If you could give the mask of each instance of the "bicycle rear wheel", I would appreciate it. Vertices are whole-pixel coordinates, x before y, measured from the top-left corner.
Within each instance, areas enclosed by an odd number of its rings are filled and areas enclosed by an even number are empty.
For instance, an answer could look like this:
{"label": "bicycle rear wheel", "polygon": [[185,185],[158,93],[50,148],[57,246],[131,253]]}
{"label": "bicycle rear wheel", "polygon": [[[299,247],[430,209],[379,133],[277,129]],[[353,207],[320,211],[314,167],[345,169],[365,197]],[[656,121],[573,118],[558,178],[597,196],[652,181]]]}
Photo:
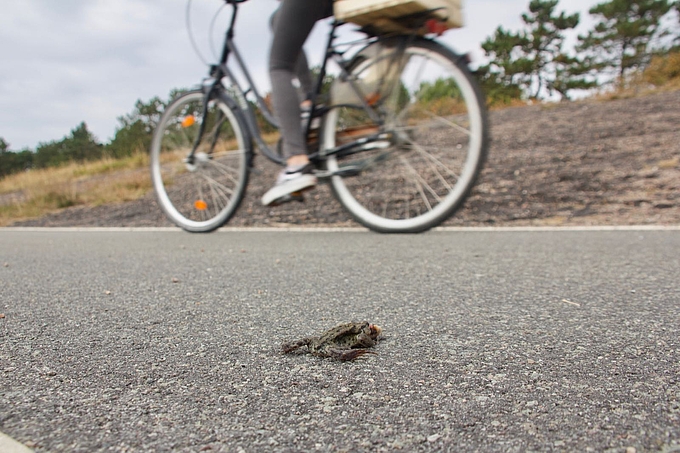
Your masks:
{"label": "bicycle rear wheel", "polygon": [[393,40],[372,44],[358,54],[350,70],[351,77],[363,91],[365,101],[373,106],[380,116],[380,121],[370,117],[365,109],[358,105],[356,93],[353,102],[348,100],[348,83],[337,79],[332,90],[333,104],[345,106],[332,109],[326,116],[323,133],[323,146],[325,150],[380,132],[387,132],[390,139],[374,141],[360,152],[346,156],[328,156],[327,169],[333,172],[352,167],[362,169],[357,176],[333,176],[330,181],[334,195],[357,221],[372,230],[387,233],[412,233],[425,231],[443,222],[459,208],[469,193],[485,161],[488,146],[487,119],[483,96],[462,58],[441,45],[427,39],[417,39],[403,48],[404,37]]}
{"label": "bicycle rear wheel", "polygon": [[[188,232],[210,232],[222,226],[235,212],[244,196],[249,176],[248,161],[251,153],[250,144],[238,115],[221,100],[212,100],[204,110],[205,96],[201,91],[190,91],[175,99],[165,110],[154,133],[150,156],[152,181],[161,208],[172,222]],[[202,125],[206,127],[199,140],[199,132]]]}

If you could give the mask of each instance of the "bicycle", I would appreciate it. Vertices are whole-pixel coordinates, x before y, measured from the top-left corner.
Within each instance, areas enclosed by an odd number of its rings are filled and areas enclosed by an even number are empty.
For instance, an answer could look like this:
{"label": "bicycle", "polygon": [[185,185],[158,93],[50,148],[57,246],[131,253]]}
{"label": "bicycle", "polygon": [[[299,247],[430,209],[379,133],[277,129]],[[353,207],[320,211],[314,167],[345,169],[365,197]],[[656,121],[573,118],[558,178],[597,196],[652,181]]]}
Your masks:
{"label": "bicycle", "polygon": [[[353,218],[370,230],[386,233],[413,233],[425,231],[443,222],[459,208],[471,190],[486,158],[488,143],[488,128],[484,98],[469,69],[467,59],[419,32],[428,18],[415,18],[413,32],[376,34],[366,29],[359,40],[337,43],[337,30],[344,22],[333,19],[316,85],[312,109],[304,123],[317,178],[331,184],[332,193]],[[151,169],[153,184],[161,208],[172,222],[188,232],[210,232],[225,224],[236,212],[245,194],[255,154],[255,146],[271,161],[281,164],[285,162],[276,147],[266,144],[257,122],[256,107],[267,122],[276,128],[277,120],[258,91],[234,41],[234,31],[240,0],[223,0],[233,8],[219,63],[210,66],[209,75],[198,88],[180,95],[167,106],[154,132],[151,148]],[[339,72],[322,95],[330,61],[334,61]],[[227,63],[232,57],[245,80],[246,90],[242,87]]]}

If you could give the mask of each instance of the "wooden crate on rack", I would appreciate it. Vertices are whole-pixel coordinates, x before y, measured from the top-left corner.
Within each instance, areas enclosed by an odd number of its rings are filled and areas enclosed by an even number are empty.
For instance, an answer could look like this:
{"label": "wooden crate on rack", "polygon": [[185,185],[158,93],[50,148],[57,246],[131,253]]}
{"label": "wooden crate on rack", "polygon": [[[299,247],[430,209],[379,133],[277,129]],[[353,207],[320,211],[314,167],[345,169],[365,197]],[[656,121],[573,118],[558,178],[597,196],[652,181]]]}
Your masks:
{"label": "wooden crate on rack", "polygon": [[412,29],[412,19],[423,15],[437,19],[443,23],[448,28],[458,28],[463,26],[462,5],[462,0],[335,0],[334,5],[334,13],[336,18],[345,22],[349,22],[381,32],[404,32]]}

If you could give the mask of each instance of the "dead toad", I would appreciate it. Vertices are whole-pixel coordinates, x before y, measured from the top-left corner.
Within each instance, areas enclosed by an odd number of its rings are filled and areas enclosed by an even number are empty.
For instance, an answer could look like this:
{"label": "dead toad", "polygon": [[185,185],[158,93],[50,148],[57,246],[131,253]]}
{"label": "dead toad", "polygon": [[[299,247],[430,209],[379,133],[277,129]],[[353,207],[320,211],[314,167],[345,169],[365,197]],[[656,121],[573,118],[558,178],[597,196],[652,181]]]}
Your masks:
{"label": "dead toad", "polygon": [[369,353],[374,354],[374,352],[364,349],[374,346],[377,342],[382,330],[379,326],[365,322],[353,322],[339,325],[330,329],[318,337],[310,337],[283,344],[282,349],[284,353],[289,353],[303,346],[307,346],[309,352],[317,356],[324,357],[328,357],[342,361],[350,361]]}

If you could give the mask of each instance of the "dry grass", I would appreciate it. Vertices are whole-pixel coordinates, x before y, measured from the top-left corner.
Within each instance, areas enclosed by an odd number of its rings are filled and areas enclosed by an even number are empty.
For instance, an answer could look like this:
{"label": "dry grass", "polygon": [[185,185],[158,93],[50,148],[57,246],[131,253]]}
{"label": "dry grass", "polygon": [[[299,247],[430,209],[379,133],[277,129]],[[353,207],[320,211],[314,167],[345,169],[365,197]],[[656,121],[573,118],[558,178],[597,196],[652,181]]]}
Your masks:
{"label": "dry grass", "polygon": [[656,87],[664,87],[668,89],[675,89],[680,88],[680,52],[673,52],[663,57],[659,56],[654,57],[642,75],[642,81]]}
{"label": "dry grass", "polygon": [[[11,175],[0,180],[0,227],[22,220],[41,217],[49,213],[73,206],[93,206],[130,201],[140,198],[152,189],[152,183],[149,174],[149,158],[147,153],[140,151],[130,157],[119,159],[105,158],[99,161],[80,164],[70,163],[60,167],[32,170]],[[279,137],[278,133],[264,134],[263,139],[269,144],[275,144]]]}
{"label": "dry grass", "polygon": [[532,104],[532,102],[526,100],[520,99],[513,99],[506,103],[495,103],[486,107],[491,111],[496,111],[514,107],[522,107],[527,106]]}
{"label": "dry grass", "polygon": [[666,55],[653,57],[648,67],[643,71],[629,75],[625,80],[618,82],[614,89],[597,95],[593,98],[602,101],[633,98],[659,92],[672,91],[680,89],[680,52],[672,52]]}
{"label": "dry grass", "polygon": [[81,164],[72,163],[60,167],[28,171],[12,175],[0,180],[0,226],[5,226],[17,220],[37,217],[72,206],[85,205],[93,206],[111,203],[116,203],[138,199],[151,189],[151,182],[148,173],[148,155],[139,153],[127,158],[118,160],[106,158],[96,162]]}

